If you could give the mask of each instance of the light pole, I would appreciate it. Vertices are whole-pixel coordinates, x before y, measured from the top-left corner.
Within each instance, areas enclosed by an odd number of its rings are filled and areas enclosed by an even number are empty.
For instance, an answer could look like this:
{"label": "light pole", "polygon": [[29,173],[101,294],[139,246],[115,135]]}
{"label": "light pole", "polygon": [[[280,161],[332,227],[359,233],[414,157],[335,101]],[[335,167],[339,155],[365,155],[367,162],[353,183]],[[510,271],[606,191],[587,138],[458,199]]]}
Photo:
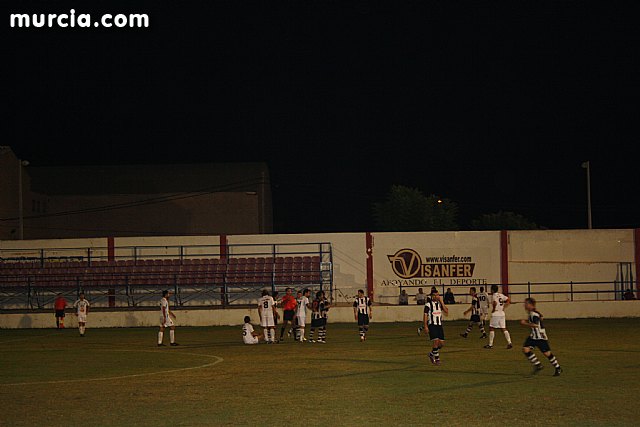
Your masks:
{"label": "light pole", "polygon": [[22,171],[23,167],[30,165],[28,161],[18,159],[18,192],[19,200],[18,198],[19,218],[19,232],[18,236],[19,240],[24,240],[24,235],[23,200],[23,186]]}
{"label": "light pole", "polygon": [[591,198],[591,194],[590,171],[590,163],[591,162],[587,161],[582,163],[582,168],[586,169],[587,177],[587,191],[588,213],[588,229],[592,229],[592,215]]}

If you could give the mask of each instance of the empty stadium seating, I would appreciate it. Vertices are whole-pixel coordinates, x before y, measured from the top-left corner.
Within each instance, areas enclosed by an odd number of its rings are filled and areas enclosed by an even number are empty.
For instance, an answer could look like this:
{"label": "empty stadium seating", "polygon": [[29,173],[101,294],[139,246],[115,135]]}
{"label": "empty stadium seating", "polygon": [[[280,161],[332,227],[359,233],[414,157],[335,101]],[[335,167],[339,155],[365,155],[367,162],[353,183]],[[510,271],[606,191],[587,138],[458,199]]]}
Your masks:
{"label": "empty stadium seating", "polygon": [[83,287],[141,285],[160,286],[185,285],[252,286],[291,286],[320,284],[321,278],[319,256],[297,256],[293,257],[250,257],[246,258],[232,257],[227,259],[211,258],[116,260],[112,261],[98,260],[89,262],[85,261],[50,260],[0,261],[0,286],[63,287]]}

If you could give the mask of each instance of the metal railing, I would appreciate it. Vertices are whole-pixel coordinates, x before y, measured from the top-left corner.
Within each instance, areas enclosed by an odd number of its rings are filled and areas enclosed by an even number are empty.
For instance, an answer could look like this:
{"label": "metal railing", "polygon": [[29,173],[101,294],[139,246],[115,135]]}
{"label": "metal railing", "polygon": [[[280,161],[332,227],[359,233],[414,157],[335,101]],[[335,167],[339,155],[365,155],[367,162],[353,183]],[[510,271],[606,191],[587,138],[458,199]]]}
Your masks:
{"label": "metal railing", "polygon": [[[631,296],[635,299],[640,299],[640,288],[637,280],[631,283],[634,287],[626,288],[622,286],[628,286],[630,282],[610,281],[580,281],[558,282],[541,282],[509,283],[508,288],[512,302],[523,302],[525,298],[532,297],[541,302],[594,301],[601,301],[624,300]],[[471,285],[442,285],[438,284],[437,288],[442,296],[449,287],[455,295],[456,303],[470,303],[469,289]],[[382,295],[383,302],[397,305],[399,294],[405,289],[410,297],[414,297],[417,288],[423,288],[424,292],[428,294],[432,285],[410,285],[408,286],[399,286],[397,295]],[[473,285],[478,292],[481,285],[489,294],[492,284]],[[376,299],[381,300],[380,295]]]}
{"label": "metal railing", "polygon": [[[143,246],[117,247],[109,254],[107,248],[79,248],[23,250],[0,250],[0,310],[21,309],[35,310],[50,308],[57,294],[60,293],[73,300],[83,291],[93,306],[115,308],[156,306],[162,291],[168,288],[174,292],[175,305],[193,307],[244,305],[255,303],[264,287],[274,292],[281,292],[288,287],[323,290],[333,296],[333,261],[331,243],[291,244],[160,246]],[[283,268],[281,260],[314,258],[313,269],[307,263]],[[256,265],[267,266],[256,271]],[[248,265],[254,266],[248,270],[242,270]],[[134,271],[123,272],[127,268]]]}

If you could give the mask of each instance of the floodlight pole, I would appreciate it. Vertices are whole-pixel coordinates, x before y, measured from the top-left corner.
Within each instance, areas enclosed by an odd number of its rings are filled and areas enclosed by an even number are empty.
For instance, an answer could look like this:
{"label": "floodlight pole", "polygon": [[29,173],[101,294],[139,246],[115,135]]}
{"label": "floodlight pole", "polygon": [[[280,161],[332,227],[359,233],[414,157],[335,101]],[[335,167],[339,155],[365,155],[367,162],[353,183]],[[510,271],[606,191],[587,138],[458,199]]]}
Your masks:
{"label": "floodlight pole", "polygon": [[588,229],[592,229],[592,214],[591,193],[590,170],[590,163],[591,162],[587,161],[582,164],[582,167],[586,169],[587,177],[587,193],[588,213]]}
{"label": "floodlight pole", "polygon": [[22,171],[23,167],[28,166],[29,162],[25,160],[18,159],[18,200],[19,220],[18,239],[23,241],[24,237],[24,229],[23,194],[23,176]]}

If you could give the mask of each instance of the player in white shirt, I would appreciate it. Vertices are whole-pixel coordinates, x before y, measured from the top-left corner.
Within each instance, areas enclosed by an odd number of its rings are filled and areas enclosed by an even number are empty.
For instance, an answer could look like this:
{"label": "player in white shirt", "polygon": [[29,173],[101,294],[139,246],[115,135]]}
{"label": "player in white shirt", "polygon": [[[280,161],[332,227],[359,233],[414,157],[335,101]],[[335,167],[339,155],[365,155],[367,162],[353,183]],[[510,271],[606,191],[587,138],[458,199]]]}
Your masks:
{"label": "player in white shirt", "polygon": [[508,344],[506,349],[510,349],[513,347],[509,332],[506,327],[506,316],[504,310],[510,303],[510,298],[499,292],[498,291],[498,285],[492,285],[492,313],[490,323],[489,343],[483,347],[489,349],[493,348],[493,343],[495,336],[495,329],[501,329],[503,332]]}
{"label": "player in white shirt", "polygon": [[160,325],[160,329],[158,333],[158,346],[164,346],[163,339],[165,328],[170,328],[170,345],[175,346],[180,345],[175,342],[175,326],[174,321],[176,318],[175,314],[170,310],[169,301],[171,295],[171,291],[165,290],[162,294],[162,298],[159,304],[161,309]]}
{"label": "player in white shirt", "polygon": [[79,332],[81,337],[84,337],[87,318],[88,313],[90,304],[85,298],[84,293],[80,293],[79,298],[73,305],[76,310],[76,314],[78,321]]}
{"label": "player in white shirt", "polygon": [[261,325],[264,329],[264,336],[267,343],[270,344],[274,343],[275,337],[275,319],[278,315],[276,311],[275,302],[267,290],[262,290],[262,296],[258,302],[258,310],[261,322]]}
{"label": "player in white shirt", "polygon": [[297,305],[295,322],[296,332],[295,339],[301,342],[307,341],[305,337],[306,316],[306,312],[307,308],[311,308],[309,299],[310,293],[310,289],[304,289],[303,291],[299,291],[297,297]]}
{"label": "player in white shirt", "polygon": [[484,287],[480,287],[480,291],[477,295],[478,299],[480,303],[480,318],[483,323],[488,320],[488,316],[490,311],[490,295],[486,292]]}
{"label": "player in white shirt", "polygon": [[254,331],[254,329],[251,323],[250,324],[251,320],[249,316],[244,316],[243,334],[243,338],[244,344],[258,344],[260,339],[260,335]]}

